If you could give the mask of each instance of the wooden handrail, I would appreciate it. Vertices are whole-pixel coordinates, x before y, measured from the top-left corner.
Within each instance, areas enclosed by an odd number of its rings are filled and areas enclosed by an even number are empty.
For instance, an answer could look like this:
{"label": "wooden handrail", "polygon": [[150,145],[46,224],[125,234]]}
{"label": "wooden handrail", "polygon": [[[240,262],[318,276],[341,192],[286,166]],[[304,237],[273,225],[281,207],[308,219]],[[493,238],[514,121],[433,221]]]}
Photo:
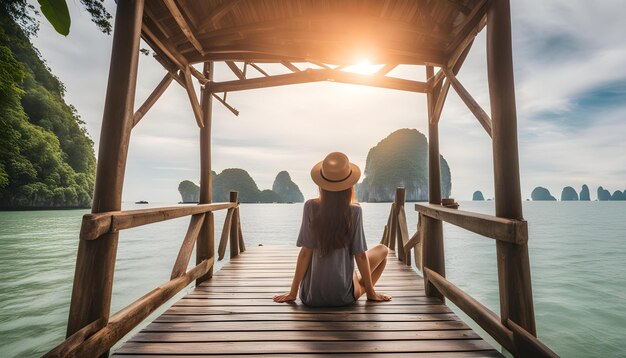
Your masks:
{"label": "wooden handrail", "polygon": [[521,357],[535,357],[558,358],[559,356],[536,337],[531,334],[522,327],[509,319],[505,322],[513,333],[513,337],[515,348],[515,355]]}
{"label": "wooden handrail", "polygon": [[422,270],[429,281],[447,298],[451,301],[471,318],[501,345],[516,356],[521,357],[535,357],[558,358],[558,355],[545,345],[536,337],[514,322],[509,319],[506,321],[506,325],[503,325],[498,315],[493,312],[462,290],[440,275],[426,267]]}
{"label": "wooden handrail", "polygon": [[499,317],[493,312],[439,274],[424,266],[423,271],[425,276],[437,289],[442,294],[456,305],[477,323],[491,336],[499,343],[511,352],[514,352],[513,347],[513,333],[501,323]]}
{"label": "wooden handrail", "polygon": [[84,215],[80,232],[80,238],[83,240],[94,240],[107,233],[113,233],[122,230],[162,221],[169,220],[181,217],[236,207],[237,203],[226,202],[220,203],[203,204],[184,206],[154,208],[137,210],[115,211],[91,214]]}
{"label": "wooden handrail", "polygon": [[452,224],[481,235],[498,240],[516,244],[523,244],[527,243],[528,235],[527,222],[524,220],[517,220],[504,218],[483,214],[448,208],[441,205],[433,204],[421,204],[415,204],[415,210],[426,216]]}
{"label": "wooden handrail", "polygon": [[[70,337],[48,353],[46,357],[96,357],[107,351],[120,339],[164,303],[197,278],[205,274],[214,264],[214,257],[204,261],[181,276],[169,281],[146,294],[113,315],[107,324],[84,341],[78,342]],[[82,338],[87,334],[81,334]]]}

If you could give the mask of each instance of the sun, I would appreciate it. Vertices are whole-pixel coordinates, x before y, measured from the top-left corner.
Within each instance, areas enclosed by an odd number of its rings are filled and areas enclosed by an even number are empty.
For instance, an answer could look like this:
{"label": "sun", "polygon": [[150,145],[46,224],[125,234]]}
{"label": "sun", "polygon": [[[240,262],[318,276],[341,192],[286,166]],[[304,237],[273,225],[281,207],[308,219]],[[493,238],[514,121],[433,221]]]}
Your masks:
{"label": "sun", "polygon": [[383,65],[376,64],[372,64],[368,59],[360,59],[356,64],[348,66],[342,70],[349,72],[357,73],[367,75],[371,75],[377,72]]}

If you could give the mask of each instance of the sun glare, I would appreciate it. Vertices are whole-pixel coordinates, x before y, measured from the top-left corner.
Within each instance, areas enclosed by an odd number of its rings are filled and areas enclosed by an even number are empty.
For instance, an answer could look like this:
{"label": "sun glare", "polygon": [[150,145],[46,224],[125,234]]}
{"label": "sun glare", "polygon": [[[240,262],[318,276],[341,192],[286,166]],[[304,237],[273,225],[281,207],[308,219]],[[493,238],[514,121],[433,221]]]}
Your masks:
{"label": "sun glare", "polygon": [[377,72],[383,65],[377,65],[373,64],[367,59],[363,59],[353,65],[346,67],[343,71],[357,73],[367,75],[371,75]]}

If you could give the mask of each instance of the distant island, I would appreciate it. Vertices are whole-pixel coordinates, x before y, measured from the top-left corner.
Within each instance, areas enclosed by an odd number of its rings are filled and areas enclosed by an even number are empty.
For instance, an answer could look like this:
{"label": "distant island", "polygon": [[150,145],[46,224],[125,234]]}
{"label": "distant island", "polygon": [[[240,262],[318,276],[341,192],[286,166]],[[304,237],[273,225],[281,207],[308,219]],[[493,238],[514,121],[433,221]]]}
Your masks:
{"label": "distant island", "polygon": [[[224,202],[229,200],[229,191],[238,191],[238,201],[244,203],[285,203],[304,202],[304,197],[298,186],[292,181],[287,171],[281,171],[276,177],[273,184],[273,189],[260,190],[254,180],[247,171],[239,168],[231,168],[223,170],[219,175],[212,171],[213,183],[212,193],[214,202]],[[188,180],[180,182],[178,189],[183,203],[191,203],[199,201],[199,194],[200,190],[199,186]]]}
{"label": "distant island", "polygon": [[[406,201],[426,201],[428,197],[428,143],[426,137],[419,130],[406,128],[397,130],[382,140],[375,146],[369,150],[364,171],[364,179],[356,188],[357,200],[363,202],[386,202],[393,201],[397,187],[404,187],[406,191]],[[451,190],[451,175],[449,166],[444,157],[440,156],[441,179],[442,197],[449,197]]]}
{"label": "distant island", "polygon": [[482,192],[480,191],[475,191],[473,194],[472,201],[484,201],[485,199]]}
{"label": "distant island", "polygon": [[87,134],[84,123],[73,106],[67,104],[64,99],[65,86],[49,69],[20,26],[4,11],[0,11],[0,210],[66,208],[89,208],[91,204],[94,187],[96,161],[92,141]]}
{"label": "distant island", "polygon": [[556,201],[556,197],[552,196],[548,189],[547,189],[543,187],[537,187],[532,191],[531,195],[531,199],[534,201]]}
{"label": "distant island", "polygon": [[[591,201],[589,187],[585,184],[584,184],[579,194],[573,187],[569,186],[564,187],[561,193],[561,201]],[[604,189],[601,185],[597,189],[597,201],[626,201],[626,190],[622,191],[618,190],[614,191],[612,195],[609,190]],[[531,197],[533,201],[554,201],[557,199],[550,194],[549,190],[543,187],[536,187],[532,192]]]}

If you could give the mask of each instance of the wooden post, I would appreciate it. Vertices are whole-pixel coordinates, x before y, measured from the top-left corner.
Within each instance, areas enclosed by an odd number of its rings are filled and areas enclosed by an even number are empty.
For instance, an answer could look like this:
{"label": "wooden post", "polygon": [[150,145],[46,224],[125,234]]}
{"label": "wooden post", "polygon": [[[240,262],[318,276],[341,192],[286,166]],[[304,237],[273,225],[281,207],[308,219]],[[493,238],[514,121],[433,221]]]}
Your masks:
{"label": "wooden post", "polygon": [[[428,155],[429,199],[429,203],[434,204],[441,204],[441,182],[439,152],[438,121],[434,116],[434,110],[441,87],[441,82],[435,89],[427,94],[428,110],[428,132],[429,150]],[[442,221],[431,218],[424,217],[424,239],[422,249],[422,258],[423,266],[428,268],[445,278],[445,269]],[[444,300],[444,296],[428,280],[426,275],[424,275],[426,295],[430,297],[437,297]],[[432,66],[427,66],[427,78],[434,76],[434,70]]]}
{"label": "wooden post", "polygon": [[[211,131],[213,95],[207,91],[202,91],[201,100],[204,127],[200,128],[200,191],[199,204],[212,203],[211,151]],[[196,245],[196,263],[197,265],[207,259],[214,257],[215,253],[214,232],[214,216],[213,212],[207,212]],[[213,81],[214,70],[214,66],[213,62],[205,62],[203,71],[205,76],[209,81]],[[213,266],[207,273],[196,280],[196,286],[213,276]]]}
{"label": "wooden post", "polygon": [[[234,210],[232,217],[230,229],[230,258],[233,258],[239,254],[239,242],[238,235],[239,237],[238,224],[239,217],[238,212],[239,208],[237,206]],[[237,204],[238,198],[238,192],[234,191],[230,191],[230,197],[229,201]]]}
{"label": "wooden post", "polygon": [[399,213],[404,210],[405,198],[405,188],[401,187],[397,187],[394,201],[395,207],[394,219],[396,223],[396,235],[391,240],[396,240],[397,244],[397,250],[396,254],[401,262],[406,262],[406,258],[405,251],[403,246],[404,244],[402,238],[400,224],[398,218]]}
{"label": "wooden post", "polygon": [[[516,112],[512,57],[510,14],[510,5],[509,0],[490,1],[487,24],[487,48],[488,76],[492,118],[492,132],[495,190],[496,216],[513,219],[523,219],[520,185],[517,134]],[[501,313],[501,318],[503,323],[510,319],[534,335],[536,334],[528,252],[528,244],[516,244],[499,241],[496,243]]]}
{"label": "wooden post", "polygon": [[[144,2],[143,0],[120,1],[117,5],[109,75],[101,130],[92,213],[121,210],[121,198],[128,148],[133,122],[133,112],[137,74],[139,48]],[[70,336],[92,322],[103,318],[105,322],[109,320],[112,287],[118,239],[118,233],[104,234],[99,240],[80,240],[78,250],[66,337]]]}

